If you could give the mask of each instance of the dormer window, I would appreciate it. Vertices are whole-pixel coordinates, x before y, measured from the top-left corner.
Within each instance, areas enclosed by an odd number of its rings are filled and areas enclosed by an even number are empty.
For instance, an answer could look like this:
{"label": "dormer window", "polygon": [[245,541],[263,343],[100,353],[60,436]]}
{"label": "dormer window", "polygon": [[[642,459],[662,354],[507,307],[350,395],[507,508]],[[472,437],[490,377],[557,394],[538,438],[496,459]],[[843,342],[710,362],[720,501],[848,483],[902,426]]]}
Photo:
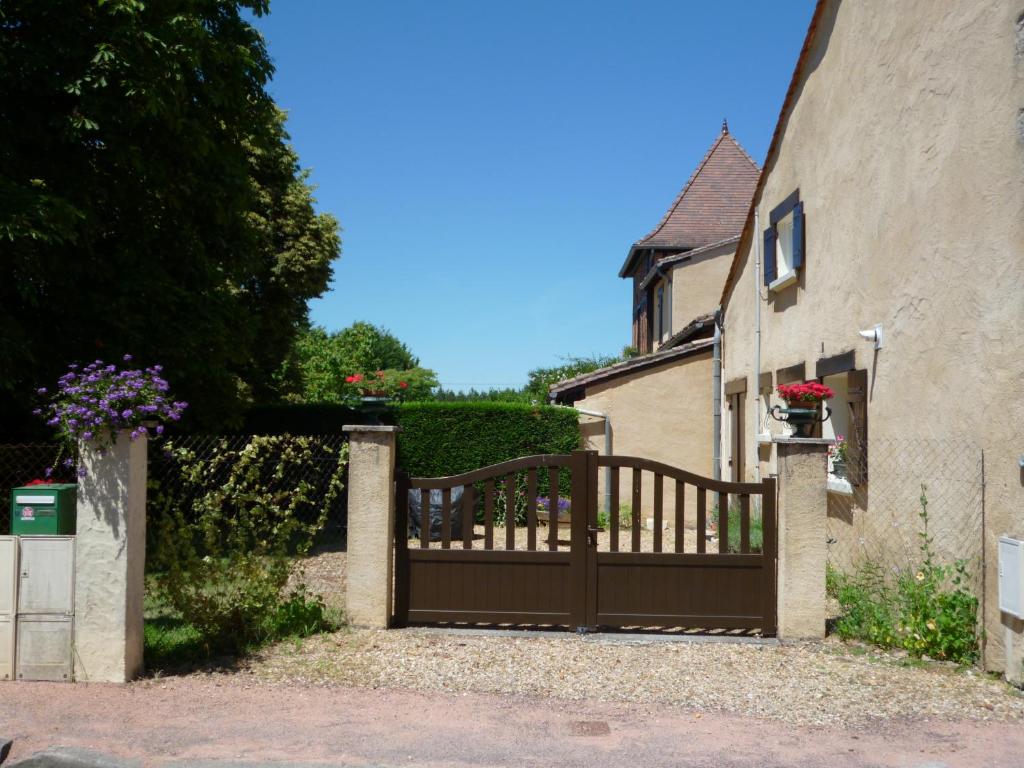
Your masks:
{"label": "dormer window", "polygon": [[772,210],[769,216],[770,225],[764,232],[764,283],[770,291],[781,291],[797,281],[800,269],[804,264],[805,247],[803,203],[799,199],[798,189]]}

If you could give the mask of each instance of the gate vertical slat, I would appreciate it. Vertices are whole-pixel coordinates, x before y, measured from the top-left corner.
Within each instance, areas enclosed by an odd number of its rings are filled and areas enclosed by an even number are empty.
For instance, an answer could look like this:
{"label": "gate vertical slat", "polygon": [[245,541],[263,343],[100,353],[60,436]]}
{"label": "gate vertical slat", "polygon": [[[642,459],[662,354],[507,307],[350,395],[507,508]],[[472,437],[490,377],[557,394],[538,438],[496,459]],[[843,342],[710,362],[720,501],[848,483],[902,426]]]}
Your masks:
{"label": "gate vertical slat", "polygon": [[729,550],[729,518],[730,494],[724,493],[719,493],[718,523],[718,552],[725,555]]}
{"label": "gate vertical slat", "polygon": [[742,494],[740,497],[740,522],[741,526],[740,533],[740,552],[747,555],[750,551],[751,546],[750,537],[750,498],[749,494]]}
{"label": "gate vertical slat", "polygon": [[475,487],[471,484],[463,486],[462,507],[462,513],[463,549],[472,549],[473,545],[475,518]]}
{"label": "gate vertical slat", "polygon": [[530,468],[527,473],[527,516],[528,536],[527,549],[534,552],[537,548],[537,539],[536,535],[537,523],[537,472],[536,468]]}
{"label": "gate vertical slat", "polygon": [[762,560],[764,571],[763,579],[764,587],[763,594],[764,626],[762,630],[764,635],[775,635],[777,628],[777,601],[776,594],[777,586],[776,579],[777,547],[776,540],[777,530],[776,507],[776,478],[767,478],[762,481]]}
{"label": "gate vertical slat", "polygon": [[586,455],[586,478],[587,494],[586,517],[587,552],[586,563],[586,626],[592,629],[597,626],[597,583],[598,579],[597,554],[598,456],[597,451],[588,451]]}
{"label": "gate vertical slat", "polygon": [[427,489],[421,489],[421,512],[420,535],[420,548],[429,548],[430,536],[430,491]]}
{"label": "gate vertical slat", "polygon": [[[571,479],[571,497],[574,509],[570,519],[570,594],[572,595],[571,620],[573,628],[587,627],[588,556],[587,537],[588,512],[589,508],[588,497],[588,455],[586,451],[578,450],[572,452],[570,463]],[[557,508],[553,504],[552,511],[553,516],[557,513]]]}
{"label": "gate vertical slat", "polygon": [[654,537],[653,548],[654,552],[659,553],[662,551],[662,527],[663,513],[662,509],[663,501],[663,476],[656,473],[654,477],[654,496],[653,500],[654,508]]}
{"label": "gate vertical slat", "polygon": [[409,494],[410,478],[404,471],[397,474],[396,491],[396,514],[394,534],[395,538],[395,582],[393,624],[404,626],[408,621],[410,580],[409,552]]}
{"label": "gate vertical slat", "polygon": [[451,488],[444,488],[441,495],[442,497],[441,512],[442,516],[441,531],[442,543],[441,545],[443,549],[449,549],[451,545]]}
{"label": "gate vertical slat", "polygon": [[633,468],[632,473],[632,498],[631,521],[631,552],[640,552],[641,548],[640,527],[640,518],[642,470],[639,468]]}
{"label": "gate vertical slat", "polygon": [[550,489],[549,493],[548,534],[548,547],[550,551],[556,551],[558,548],[558,510],[559,488],[559,467],[549,467],[549,483]]}
{"label": "gate vertical slat", "polygon": [[675,552],[679,553],[683,553],[685,549],[684,529],[685,515],[685,484],[681,481],[677,480],[675,484]]}
{"label": "gate vertical slat", "polygon": [[697,519],[696,523],[697,533],[697,553],[702,554],[706,552],[706,489],[701,487],[697,487]]}
{"label": "gate vertical slat", "polygon": [[609,501],[611,508],[609,511],[610,539],[610,551],[615,552],[619,550],[620,506],[620,468],[616,466],[606,468],[606,471],[611,473],[611,497]]}
{"label": "gate vertical slat", "polygon": [[485,535],[485,549],[490,550],[494,549],[494,512],[495,490],[495,483],[494,479],[488,479],[485,484],[485,500],[484,513]]}
{"label": "gate vertical slat", "polygon": [[505,527],[506,531],[505,542],[505,550],[515,550],[515,532],[516,528],[515,511],[515,485],[516,477],[515,473],[511,473],[505,476]]}

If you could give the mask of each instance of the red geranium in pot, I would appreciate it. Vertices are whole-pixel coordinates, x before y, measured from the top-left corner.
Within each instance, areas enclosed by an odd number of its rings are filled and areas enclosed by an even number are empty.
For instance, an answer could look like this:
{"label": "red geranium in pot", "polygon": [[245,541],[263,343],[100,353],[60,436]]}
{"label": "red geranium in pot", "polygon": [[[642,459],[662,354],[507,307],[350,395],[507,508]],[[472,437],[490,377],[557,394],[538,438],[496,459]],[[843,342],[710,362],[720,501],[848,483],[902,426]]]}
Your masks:
{"label": "red geranium in pot", "polygon": [[[787,407],[781,410],[787,415],[785,420],[795,428],[794,436],[801,437],[810,437],[811,426],[819,420],[820,408],[823,401],[834,397],[834,390],[816,381],[811,381],[798,384],[780,385],[776,389],[780,397],[786,401]],[[827,420],[831,412],[826,406],[827,414],[823,420]]]}

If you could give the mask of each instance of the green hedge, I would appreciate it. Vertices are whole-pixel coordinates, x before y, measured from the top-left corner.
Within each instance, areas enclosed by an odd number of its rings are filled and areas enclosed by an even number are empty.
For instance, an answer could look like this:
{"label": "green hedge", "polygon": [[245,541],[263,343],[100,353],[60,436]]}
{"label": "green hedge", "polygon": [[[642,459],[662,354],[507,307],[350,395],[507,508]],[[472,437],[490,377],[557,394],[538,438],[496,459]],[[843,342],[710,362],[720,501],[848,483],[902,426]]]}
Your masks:
{"label": "green hedge", "polygon": [[413,477],[433,477],[457,474],[526,455],[570,452],[580,446],[580,436],[577,412],[566,408],[495,402],[417,402],[400,404],[395,411],[396,421],[402,430],[398,436],[398,465]]}

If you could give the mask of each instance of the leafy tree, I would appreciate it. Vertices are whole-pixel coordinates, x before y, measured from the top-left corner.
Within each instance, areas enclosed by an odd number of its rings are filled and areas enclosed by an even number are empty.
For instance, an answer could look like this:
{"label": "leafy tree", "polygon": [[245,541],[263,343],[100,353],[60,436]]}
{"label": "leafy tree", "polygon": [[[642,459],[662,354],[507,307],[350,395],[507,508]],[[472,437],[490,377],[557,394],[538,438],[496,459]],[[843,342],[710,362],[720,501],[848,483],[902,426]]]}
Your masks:
{"label": "leafy tree", "polygon": [[377,371],[410,372],[406,378],[416,398],[429,396],[431,388],[436,385],[436,377],[432,370],[419,368],[419,359],[396,337],[386,330],[366,322],[359,321],[341,331],[330,333],[320,327],[309,328],[297,339],[294,359],[282,375],[282,379],[300,383],[300,395],[295,398],[306,402],[345,402],[351,394],[353,388],[347,385],[346,378],[355,375],[370,375]]}
{"label": "leafy tree", "polygon": [[587,357],[581,357],[571,356],[564,358],[564,363],[558,366],[537,368],[530,371],[528,375],[528,383],[523,390],[531,401],[542,404],[548,401],[549,390],[551,386],[561,381],[590,372],[622,361],[625,357],[592,355]]}
{"label": "leafy tree", "polygon": [[287,141],[282,116],[265,89],[273,70],[262,36],[242,14],[263,15],[268,9],[267,0],[46,0],[3,0],[0,13],[0,423],[12,431],[25,421],[34,387],[56,377],[68,361],[114,358],[131,351],[143,365],[162,362],[179,395],[192,404],[189,417],[207,427],[223,423],[244,401],[274,399],[280,383],[273,376],[305,319],[305,302],[325,289],[340,245],[334,218],[314,211],[311,190]]}

